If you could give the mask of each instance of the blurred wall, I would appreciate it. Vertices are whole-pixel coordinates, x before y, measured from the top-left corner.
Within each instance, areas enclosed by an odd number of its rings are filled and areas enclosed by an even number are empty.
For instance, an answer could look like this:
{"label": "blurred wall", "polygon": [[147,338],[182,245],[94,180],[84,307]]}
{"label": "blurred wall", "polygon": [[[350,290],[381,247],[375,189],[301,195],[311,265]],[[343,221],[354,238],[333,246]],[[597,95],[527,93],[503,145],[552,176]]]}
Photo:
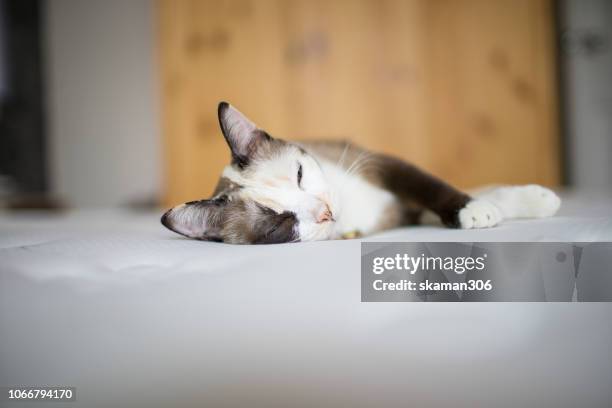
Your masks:
{"label": "blurred wall", "polygon": [[51,188],[52,192],[72,206],[111,206],[156,195],[159,189],[160,177],[155,60],[154,2],[147,0],[107,0],[103,1],[51,0],[46,3],[46,32],[47,50]]}
{"label": "blurred wall", "polygon": [[564,77],[566,92],[565,104],[568,139],[569,180],[572,185],[584,190],[612,190],[612,2],[608,0],[566,0],[561,2],[561,28],[564,33]]}

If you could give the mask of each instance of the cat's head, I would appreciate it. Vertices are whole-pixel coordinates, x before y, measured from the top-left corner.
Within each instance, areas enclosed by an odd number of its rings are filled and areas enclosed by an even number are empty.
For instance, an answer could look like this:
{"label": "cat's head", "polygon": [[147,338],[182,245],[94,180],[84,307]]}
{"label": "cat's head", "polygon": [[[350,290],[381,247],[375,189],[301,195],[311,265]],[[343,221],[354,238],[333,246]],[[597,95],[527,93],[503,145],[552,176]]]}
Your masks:
{"label": "cat's head", "polygon": [[222,102],[218,108],[220,126],[231,152],[231,164],[224,169],[213,198],[189,202],[173,208],[165,213],[161,220],[162,224],[173,231],[191,238],[240,244],[275,243],[329,239],[333,234],[337,207],[329,184],[317,160],[298,145],[272,137],[229,104]]}

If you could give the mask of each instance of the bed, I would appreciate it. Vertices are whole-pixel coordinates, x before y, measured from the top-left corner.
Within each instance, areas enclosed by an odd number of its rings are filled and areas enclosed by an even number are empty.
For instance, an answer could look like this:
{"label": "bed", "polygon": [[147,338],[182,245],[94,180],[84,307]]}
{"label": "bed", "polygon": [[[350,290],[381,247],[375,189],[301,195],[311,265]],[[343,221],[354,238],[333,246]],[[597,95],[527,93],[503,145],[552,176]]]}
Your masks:
{"label": "bed", "polygon": [[[115,406],[447,406],[611,407],[612,403],[612,306],[608,303],[360,303],[360,240],[334,241],[261,246],[235,246],[184,239],[164,229],[158,222],[159,212],[139,213],[123,210],[82,210],[58,214],[29,212],[0,214],[0,386],[29,385],[75,386],[77,401],[66,406],[102,407]],[[417,227],[394,230],[366,238],[370,241],[612,241],[612,200],[605,196],[566,194],[560,215],[552,219],[511,221],[493,229],[460,231],[431,227]]]}

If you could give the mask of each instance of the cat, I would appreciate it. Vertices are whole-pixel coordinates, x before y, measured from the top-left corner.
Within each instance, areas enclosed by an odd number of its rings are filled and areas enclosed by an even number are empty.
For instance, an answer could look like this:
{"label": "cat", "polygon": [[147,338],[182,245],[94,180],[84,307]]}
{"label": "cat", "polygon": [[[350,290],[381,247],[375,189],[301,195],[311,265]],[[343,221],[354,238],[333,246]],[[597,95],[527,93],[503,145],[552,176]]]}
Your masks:
{"label": "cat", "polygon": [[442,181],[395,157],[367,151],[347,141],[327,142],[290,142],[272,137],[229,103],[221,102],[217,108],[220,126],[231,152],[231,162],[223,171],[212,198],[188,202],[168,210],[162,217],[161,223],[172,231],[190,238],[236,244],[266,244],[335,239],[368,235],[391,228],[421,223],[427,212],[434,214],[445,226],[464,229],[493,227],[505,219],[554,216],[560,206],[561,200],[553,191],[537,185],[513,186],[492,189],[473,198]]}

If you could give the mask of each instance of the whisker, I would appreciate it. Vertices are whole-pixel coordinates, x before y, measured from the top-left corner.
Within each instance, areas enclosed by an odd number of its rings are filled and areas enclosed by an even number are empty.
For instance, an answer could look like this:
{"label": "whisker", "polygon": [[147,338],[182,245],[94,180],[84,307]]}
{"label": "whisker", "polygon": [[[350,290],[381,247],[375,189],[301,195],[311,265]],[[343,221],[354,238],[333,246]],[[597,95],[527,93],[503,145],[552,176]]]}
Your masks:
{"label": "whisker", "polygon": [[337,163],[335,164],[339,167],[342,167],[344,164],[344,159],[345,161],[347,150],[348,152],[349,145],[350,144],[346,143],[345,147]]}
{"label": "whisker", "polygon": [[368,152],[364,151],[363,150],[351,164],[347,170],[346,169],[346,174],[350,175],[353,168],[355,166],[369,154]]}
{"label": "whisker", "polygon": [[346,174],[349,176],[356,174],[361,170],[362,170],[367,163],[371,162],[373,158],[371,154],[367,152],[365,152],[365,154],[354,162],[353,163],[349,169]]}

